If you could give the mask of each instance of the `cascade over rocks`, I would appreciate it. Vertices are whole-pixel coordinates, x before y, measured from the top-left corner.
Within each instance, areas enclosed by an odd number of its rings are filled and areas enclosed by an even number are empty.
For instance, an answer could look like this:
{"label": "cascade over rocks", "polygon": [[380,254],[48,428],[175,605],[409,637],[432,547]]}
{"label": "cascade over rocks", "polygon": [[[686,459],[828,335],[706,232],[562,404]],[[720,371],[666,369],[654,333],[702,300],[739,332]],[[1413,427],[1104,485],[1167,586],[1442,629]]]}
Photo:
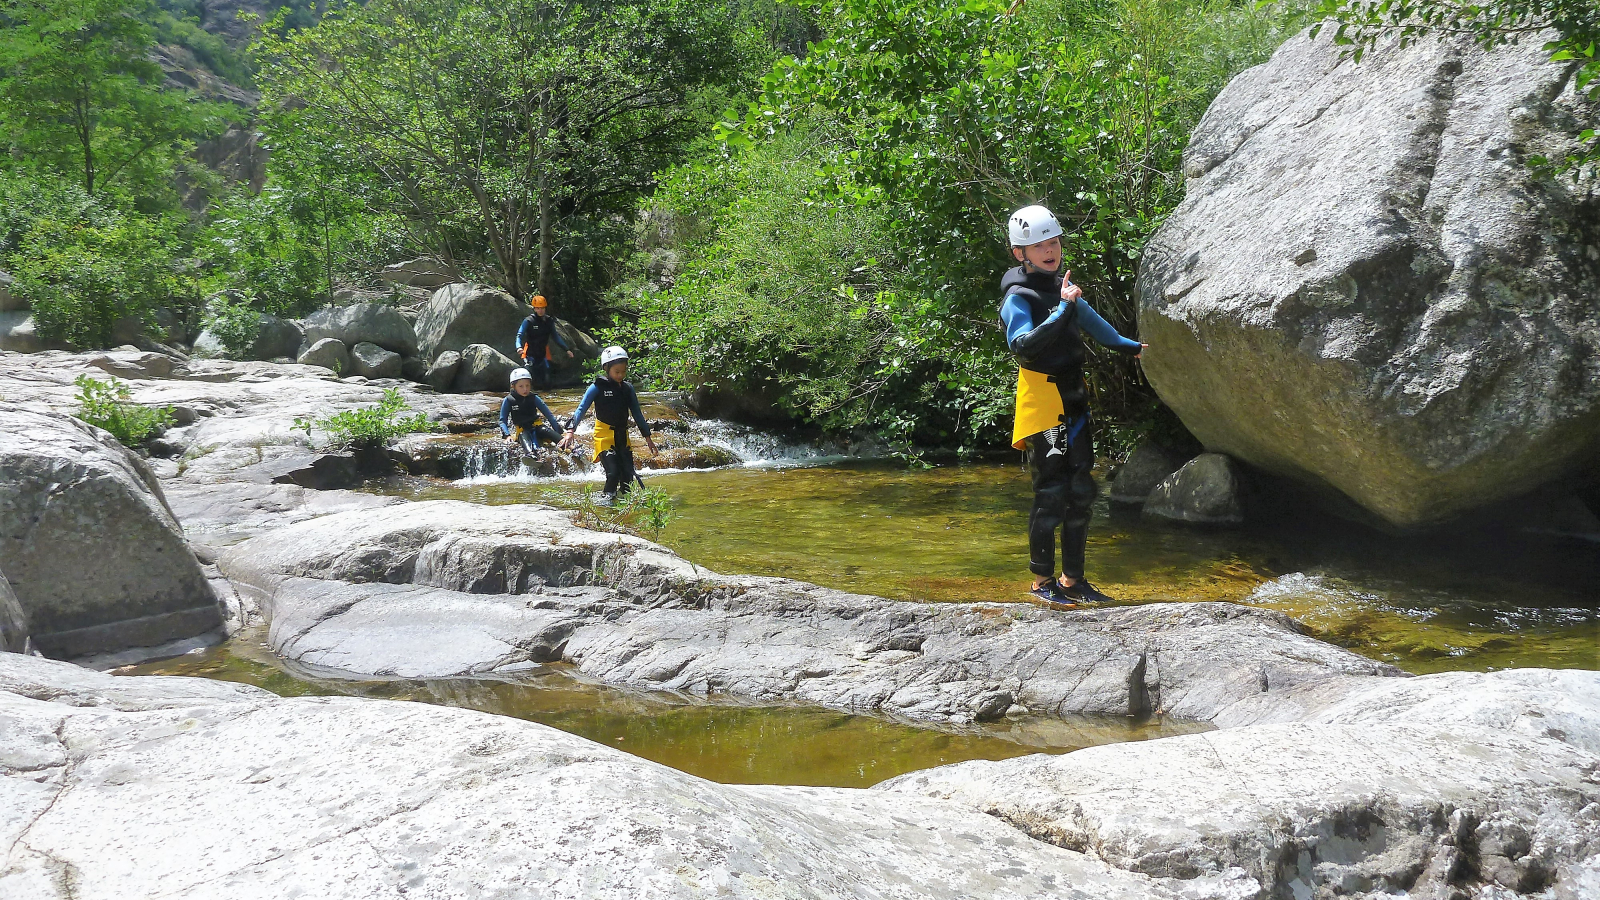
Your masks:
{"label": "cascade over rocks", "polygon": [[1559,159],[1573,146],[1564,129],[1582,102],[1569,79],[1574,63],[1550,63],[1537,38],[1487,54],[1464,41],[1422,40],[1407,49],[1383,45],[1358,63],[1339,59],[1340,47],[1303,36],[1288,41],[1270,61],[1235,78],[1214,101],[1185,151],[1186,195],[1143,252],[1138,287],[1145,370],[1157,391],[1207,449],[1347,497],[1394,527],[1428,526],[1567,477],[1600,460],[1600,223],[1600,203],[1569,179],[1535,180],[1526,161],[1535,153]]}
{"label": "cascade over rocks", "polygon": [[0,403],[0,532],[5,576],[28,620],[33,643],[44,653],[71,658],[136,646],[149,646],[214,630],[223,623],[214,595],[147,465],[103,431],[61,414],[35,412],[10,403]]}

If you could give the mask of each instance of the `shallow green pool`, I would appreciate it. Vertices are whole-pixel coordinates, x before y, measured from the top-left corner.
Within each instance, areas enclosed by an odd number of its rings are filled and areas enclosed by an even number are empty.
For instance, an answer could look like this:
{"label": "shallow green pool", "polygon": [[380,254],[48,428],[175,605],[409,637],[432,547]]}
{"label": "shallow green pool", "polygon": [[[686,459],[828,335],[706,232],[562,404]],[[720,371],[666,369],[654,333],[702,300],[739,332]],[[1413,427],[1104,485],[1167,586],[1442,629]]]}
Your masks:
{"label": "shallow green pool", "polygon": [[[1591,544],[1488,534],[1409,538],[1386,535],[1310,511],[1232,532],[1153,523],[1102,504],[1096,510],[1088,550],[1088,576],[1104,590],[1128,602],[1221,600],[1283,609],[1328,640],[1417,672],[1531,666],[1600,668],[1600,549]],[[913,470],[887,463],[855,463],[805,468],[733,468],[650,477],[649,484],[667,490],[677,502],[677,517],[659,539],[693,561],[724,572],[780,575],[887,597],[951,601],[1023,599],[1028,576],[1024,529],[1030,496],[1026,475],[1018,465],[976,464]],[[550,490],[570,490],[570,484],[508,481],[468,485],[411,479],[384,489],[415,498],[454,498],[489,504],[535,502]]]}

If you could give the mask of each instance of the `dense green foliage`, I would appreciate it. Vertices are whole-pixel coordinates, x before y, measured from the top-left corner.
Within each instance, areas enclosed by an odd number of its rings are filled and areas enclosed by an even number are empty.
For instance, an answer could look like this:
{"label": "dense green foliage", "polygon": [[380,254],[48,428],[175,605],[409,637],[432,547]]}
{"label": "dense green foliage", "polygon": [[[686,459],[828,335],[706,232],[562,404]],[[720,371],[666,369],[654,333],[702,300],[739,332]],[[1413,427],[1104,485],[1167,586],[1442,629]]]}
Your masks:
{"label": "dense green foliage", "polygon": [[[675,221],[670,247],[682,256],[677,277],[627,289],[637,320],[617,336],[667,352],[642,364],[668,384],[691,387],[708,382],[765,393],[789,411],[832,427],[869,426],[900,442],[1003,446],[1015,373],[996,326],[998,278],[1011,265],[1003,225],[1009,211],[1031,202],[1047,202],[1065,223],[1068,266],[1093,303],[1124,335],[1135,333],[1134,274],[1142,242],[1181,196],[1179,160],[1190,129],[1231,73],[1266,57],[1296,20],[1291,14],[1203,0],[1040,1],[1012,8],[996,0],[837,0],[814,7],[828,38],[802,58],[779,58],[755,101],[719,126],[730,152],[672,175],[651,208]],[[1110,424],[1144,423],[1157,406],[1131,362],[1098,353],[1089,376]]]}
{"label": "dense green foliage", "polygon": [[[1600,100],[1600,6],[1593,0],[1491,0],[1481,3],[1452,0],[1322,0],[1316,15],[1334,21],[1334,42],[1350,47],[1356,59],[1386,36],[1394,35],[1403,46],[1429,36],[1467,35],[1488,50],[1522,39],[1553,33],[1554,37],[1543,45],[1555,62],[1569,62],[1576,67],[1573,86],[1593,100]],[[1595,165],[1600,162],[1600,124],[1592,119],[1576,124],[1581,150],[1560,161],[1535,157],[1532,164],[1547,173],[1561,172],[1577,178],[1600,178]],[[1314,34],[1324,27],[1320,24],[1314,27]]]}
{"label": "dense green foliage", "polygon": [[313,428],[321,429],[328,437],[327,446],[335,448],[374,449],[385,447],[395,438],[409,434],[437,431],[435,424],[423,413],[403,415],[411,408],[397,389],[385,389],[383,398],[378,404],[353,410],[348,410],[315,420],[295,419],[294,428],[303,429],[309,438]]}
{"label": "dense green foliage", "polygon": [[129,402],[131,392],[126,384],[114,378],[107,381],[95,379],[87,375],[80,375],[73,381],[78,390],[75,396],[79,406],[76,417],[88,424],[104,429],[125,446],[136,448],[174,422],[173,410],[171,406],[152,408]]}

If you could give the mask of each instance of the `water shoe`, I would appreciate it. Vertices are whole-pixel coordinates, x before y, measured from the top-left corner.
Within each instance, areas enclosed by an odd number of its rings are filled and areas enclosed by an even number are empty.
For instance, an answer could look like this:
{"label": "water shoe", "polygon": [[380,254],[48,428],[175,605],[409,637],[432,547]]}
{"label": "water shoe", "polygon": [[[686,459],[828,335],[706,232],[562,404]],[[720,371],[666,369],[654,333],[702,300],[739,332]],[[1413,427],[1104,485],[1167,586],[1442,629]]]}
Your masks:
{"label": "water shoe", "polygon": [[1080,578],[1071,586],[1060,585],[1057,581],[1056,586],[1067,602],[1076,605],[1102,604],[1115,603],[1114,599],[1099,591],[1085,579]]}
{"label": "water shoe", "polygon": [[1061,609],[1073,609],[1077,606],[1076,602],[1065,594],[1058,581],[1053,579],[1049,581],[1032,587],[1029,591],[1030,596],[1043,602],[1052,608]]}

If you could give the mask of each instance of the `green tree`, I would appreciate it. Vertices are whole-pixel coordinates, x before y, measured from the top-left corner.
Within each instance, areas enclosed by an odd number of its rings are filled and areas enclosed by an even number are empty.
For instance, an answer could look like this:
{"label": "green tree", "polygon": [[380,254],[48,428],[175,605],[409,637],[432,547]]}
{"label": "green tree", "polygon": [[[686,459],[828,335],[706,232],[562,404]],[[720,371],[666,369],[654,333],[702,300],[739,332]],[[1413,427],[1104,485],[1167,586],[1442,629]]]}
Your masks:
{"label": "green tree", "polygon": [[740,60],[727,7],[684,0],[507,0],[377,0],[333,9],[316,27],[277,35],[270,25],[257,51],[265,63],[261,78],[268,102],[294,108],[279,122],[278,143],[315,144],[350,169],[371,173],[386,189],[376,200],[411,224],[413,240],[450,265],[481,271],[520,298],[549,287],[563,223],[627,209],[653,184],[655,172],[677,161],[702,126],[694,92],[723,78]]}
{"label": "green tree", "polygon": [[219,131],[227,114],[220,105],[198,102],[185,93],[162,88],[163,71],[148,57],[154,42],[148,0],[0,0],[0,101],[0,126],[14,153],[54,171],[80,179],[85,192],[92,196],[115,184],[137,191],[167,193],[174,160],[189,148],[192,139]]}

